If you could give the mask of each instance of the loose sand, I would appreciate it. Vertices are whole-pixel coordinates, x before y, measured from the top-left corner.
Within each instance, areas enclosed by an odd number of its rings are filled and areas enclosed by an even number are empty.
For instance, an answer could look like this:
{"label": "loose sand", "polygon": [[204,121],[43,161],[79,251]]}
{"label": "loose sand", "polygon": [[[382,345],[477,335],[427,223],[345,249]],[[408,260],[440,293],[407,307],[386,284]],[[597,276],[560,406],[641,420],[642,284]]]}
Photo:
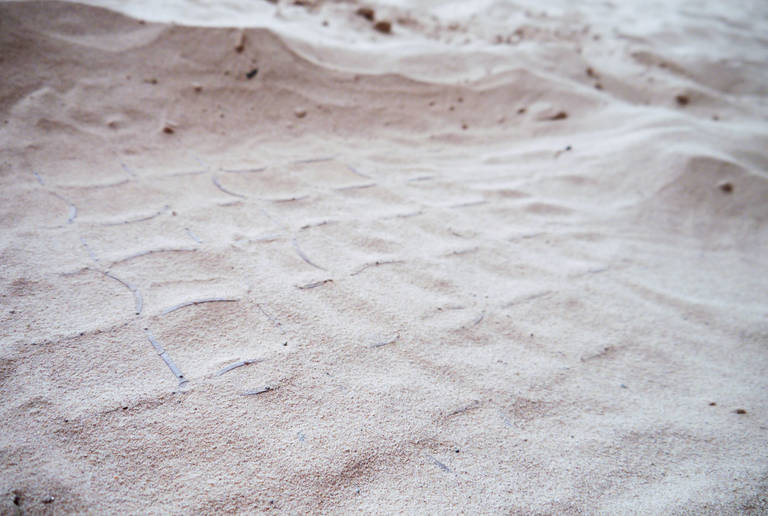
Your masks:
{"label": "loose sand", "polygon": [[765,2],[638,2],[634,5],[502,2],[422,2],[417,10],[399,3],[309,2],[229,2],[206,8],[203,2],[133,2],[125,8],[117,0],[101,2],[142,20],[96,7],[62,3],[0,3],[0,382],[0,511],[120,513],[521,513],[766,513],[768,509],[768,13]]}

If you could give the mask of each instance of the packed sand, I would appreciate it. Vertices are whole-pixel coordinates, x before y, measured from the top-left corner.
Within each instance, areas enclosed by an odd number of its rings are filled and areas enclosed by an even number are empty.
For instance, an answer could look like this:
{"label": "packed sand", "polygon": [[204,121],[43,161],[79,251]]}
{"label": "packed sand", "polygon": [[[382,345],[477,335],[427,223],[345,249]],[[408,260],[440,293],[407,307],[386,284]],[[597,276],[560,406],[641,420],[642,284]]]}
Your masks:
{"label": "packed sand", "polygon": [[131,2],[99,2],[126,13],[67,3],[0,3],[0,338],[0,513],[325,513],[496,514],[767,513],[768,504],[768,7],[764,2],[638,2],[634,5],[599,2],[414,2],[258,2]]}

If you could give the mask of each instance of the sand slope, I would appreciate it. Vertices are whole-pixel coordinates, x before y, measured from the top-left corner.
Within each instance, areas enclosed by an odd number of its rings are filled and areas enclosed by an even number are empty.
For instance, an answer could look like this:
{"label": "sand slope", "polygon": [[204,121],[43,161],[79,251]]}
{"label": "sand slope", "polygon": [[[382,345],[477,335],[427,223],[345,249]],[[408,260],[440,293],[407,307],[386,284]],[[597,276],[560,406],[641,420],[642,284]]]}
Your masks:
{"label": "sand slope", "polygon": [[759,513],[768,511],[768,163],[765,9],[757,3],[740,11],[650,5],[645,19],[629,8],[587,3],[579,12],[488,1],[474,15],[451,13],[430,2],[415,12],[391,2],[376,11],[394,22],[392,35],[380,34],[346,2],[319,2],[316,7],[260,5],[254,15],[265,28],[237,29],[156,24],[81,4],[27,2],[0,4],[0,227],[0,421],[1,511],[175,513],[255,512],[316,513]]}

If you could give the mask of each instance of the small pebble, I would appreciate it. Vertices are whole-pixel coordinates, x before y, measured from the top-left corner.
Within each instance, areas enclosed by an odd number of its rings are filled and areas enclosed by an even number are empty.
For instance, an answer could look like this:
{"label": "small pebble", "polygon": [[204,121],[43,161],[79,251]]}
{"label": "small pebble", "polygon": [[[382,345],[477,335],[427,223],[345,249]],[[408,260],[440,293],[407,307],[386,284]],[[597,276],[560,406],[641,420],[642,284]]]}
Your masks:
{"label": "small pebble", "polygon": [[732,183],[725,181],[727,182],[721,182],[718,186],[721,191],[725,193],[732,193],[733,191],[733,187]]}
{"label": "small pebble", "polygon": [[373,21],[375,17],[375,10],[369,7],[360,7],[356,12],[356,14],[372,22]]}
{"label": "small pebble", "polygon": [[302,109],[297,109],[294,111],[294,115],[298,118],[304,118],[307,114],[306,110]]}
{"label": "small pebble", "polygon": [[746,409],[740,408],[733,411],[737,414],[738,414],[742,415],[747,413]]}
{"label": "small pebble", "polygon": [[689,97],[685,95],[677,95],[675,98],[678,105],[683,106],[687,105],[689,102]]}
{"label": "small pebble", "polygon": [[390,34],[391,32],[391,22],[383,20],[382,21],[376,22],[374,25],[374,29],[379,32],[385,34]]}
{"label": "small pebble", "polygon": [[559,120],[562,120],[568,118],[568,114],[564,111],[561,111],[556,114],[549,119],[555,121]]}

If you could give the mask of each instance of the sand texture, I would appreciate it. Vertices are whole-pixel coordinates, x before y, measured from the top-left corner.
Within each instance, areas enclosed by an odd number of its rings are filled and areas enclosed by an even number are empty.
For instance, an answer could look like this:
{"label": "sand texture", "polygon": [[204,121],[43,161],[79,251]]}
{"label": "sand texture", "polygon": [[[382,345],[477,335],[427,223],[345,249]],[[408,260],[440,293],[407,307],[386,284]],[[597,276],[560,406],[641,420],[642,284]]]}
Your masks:
{"label": "sand texture", "polygon": [[0,513],[571,514],[766,514],[768,506],[768,4],[676,1],[615,5],[605,2],[410,2],[212,2],[114,2],[93,6],[39,1],[0,4]]}

